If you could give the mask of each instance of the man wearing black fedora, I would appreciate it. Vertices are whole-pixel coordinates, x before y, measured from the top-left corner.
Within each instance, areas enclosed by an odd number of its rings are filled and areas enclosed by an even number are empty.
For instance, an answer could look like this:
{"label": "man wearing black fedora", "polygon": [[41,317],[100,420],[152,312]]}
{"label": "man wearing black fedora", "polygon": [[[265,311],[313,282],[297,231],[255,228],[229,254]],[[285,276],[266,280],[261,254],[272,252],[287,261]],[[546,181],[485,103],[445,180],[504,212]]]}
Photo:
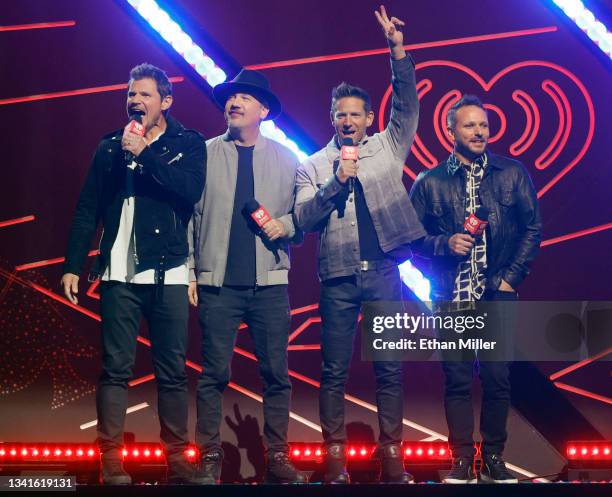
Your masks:
{"label": "man wearing black fedora", "polygon": [[263,440],[267,453],[266,481],[273,483],[299,483],[306,480],[289,461],[287,438],[291,389],[288,373],[287,350],[290,321],[288,293],[289,243],[299,241],[300,233],[294,226],[292,214],[296,171],[299,165],[297,157],[286,147],[261,135],[259,126],[263,120],[275,118],[281,113],[281,105],[262,73],[243,69],[233,80],[216,86],[213,91],[216,101],[223,109],[228,128],[225,133],[206,142],[209,161],[205,190],[194,211],[189,236],[191,245],[189,298],[192,305],[198,306],[202,335],[203,371],[198,381],[196,439],[201,455],[196,481],[202,484],[219,484],[223,454],[219,432],[222,412],[222,394],[230,379],[230,367],[237,330],[241,322],[247,323],[262,378],[264,419]]}

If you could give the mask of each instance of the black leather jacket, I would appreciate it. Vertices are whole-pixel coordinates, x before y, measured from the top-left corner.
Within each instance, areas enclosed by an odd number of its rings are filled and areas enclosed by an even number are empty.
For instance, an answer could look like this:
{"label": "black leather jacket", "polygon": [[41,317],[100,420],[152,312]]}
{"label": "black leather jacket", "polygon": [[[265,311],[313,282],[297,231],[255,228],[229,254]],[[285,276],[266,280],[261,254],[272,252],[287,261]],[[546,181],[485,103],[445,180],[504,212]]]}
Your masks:
{"label": "black leather jacket", "polygon": [[[138,241],[136,253],[141,269],[167,269],[182,264],[188,257],[187,226],[195,204],[199,199],[204,186],[206,166],[206,149],[203,137],[195,131],[186,129],[172,117],[167,116],[167,129],[161,137],[143,150],[136,160],[140,172],[135,179],[135,196],[134,231]],[[104,229],[100,245],[100,254],[90,276],[95,277],[105,271],[118,230],[126,185],[126,161],[121,146],[122,128],[105,136],[99,144],[80,194],[72,224],[64,267],[64,273],[80,274],[85,259],[98,224],[101,220]]]}
{"label": "black leather jacket", "polygon": [[[541,240],[541,222],[535,189],[525,168],[520,162],[487,152],[488,165],[480,186],[480,201],[490,212],[487,230],[487,256],[486,289],[495,291],[499,286],[502,278],[516,290],[519,285],[528,274],[530,264],[538,252]],[[466,190],[466,177],[464,168],[460,168],[452,175],[445,160],[434,168],[419,175],[409,194],[418,216],[428,234],[416,249],[419,254],[432,260],[432,300],[449,300],[452,296],[456,274],[461,257],[451,254],[448,241],[454,233],[464,233]]]}

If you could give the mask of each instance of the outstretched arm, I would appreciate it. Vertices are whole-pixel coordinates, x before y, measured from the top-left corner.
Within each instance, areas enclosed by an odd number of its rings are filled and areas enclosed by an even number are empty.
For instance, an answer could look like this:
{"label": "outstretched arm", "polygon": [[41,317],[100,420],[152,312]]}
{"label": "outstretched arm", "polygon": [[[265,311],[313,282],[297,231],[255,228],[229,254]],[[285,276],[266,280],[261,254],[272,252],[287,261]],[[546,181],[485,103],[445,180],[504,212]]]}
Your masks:
{"label": "outstretched arm", "polygon": [[404,22],[394,17],[389,18],[384,6],[380,6],[380,11],[375,11],[375,15],[381,27],[389,45],[391,54],[392,86],[392,93],[390,118],[386,128],[380,135],[384,144],[394,156],[397,167],[396,171],[400,179],[403,173],[403,166],[414,138],[417,128],[419,112],[419,102],[417,93],[414,63],[411,57],[407,56],[403,46],[404,38],[401,28],[405,26]]}

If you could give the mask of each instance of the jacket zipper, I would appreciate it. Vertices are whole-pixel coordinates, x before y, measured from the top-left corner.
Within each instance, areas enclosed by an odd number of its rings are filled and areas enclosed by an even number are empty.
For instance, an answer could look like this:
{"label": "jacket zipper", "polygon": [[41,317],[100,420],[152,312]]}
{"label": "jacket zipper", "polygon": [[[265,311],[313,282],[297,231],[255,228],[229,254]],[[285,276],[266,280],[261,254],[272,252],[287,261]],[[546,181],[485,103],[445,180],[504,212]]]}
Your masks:
{"label": "jacket zipper", "polygon": [[172,159],[167,163],[169,165],[179,160],[183,157],[183,153],[179,153]]}
{"label": "jacket zipper", "polygon": [[136,229],[135,222],[136,218],[135,213],[136,215],[135,206],[134,209],[134,221],[132,233],[133,245],[133,256],[135,264],[137,267],[139,264],[139,260],[137,252],[136,237],[136,233],[135,235]]}

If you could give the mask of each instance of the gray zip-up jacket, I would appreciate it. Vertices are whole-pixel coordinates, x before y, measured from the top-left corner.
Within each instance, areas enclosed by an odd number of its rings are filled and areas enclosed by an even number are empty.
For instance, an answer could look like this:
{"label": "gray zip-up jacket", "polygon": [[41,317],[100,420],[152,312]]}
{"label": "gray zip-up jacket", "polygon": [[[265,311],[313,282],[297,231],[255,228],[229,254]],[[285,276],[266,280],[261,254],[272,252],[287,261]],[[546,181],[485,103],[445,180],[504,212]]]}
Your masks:
{"label": "gray zip-up jacket", "polygon": [[[416,89],[414,63],[409,55],[399,60],[391,60],[392,78],[392,98],[390,120],[385,130],[370,137],[364,137],[358,145],[358,175],[382,251],[401,262],[411,256],[409,243],[426,235],[411,203],[402,180],[404,163],[414,138],[418,122],[419,104]],[[298,171],[295,213],[298,226],[305,231],[320,231],[319,262],[319,276],[321,280],[350,275],[358,271],[360,259],[358,231],[354,194],[348,194],[348,181],[344,186],[336,179],[335,172],[338,166],[340,151],[334,138],[321,150],[306,159]]]}
{"label": "gray zip-up jacket", "polygon": [[[206,141],[208,158],[205,187],[200,200],[196,205],[189,226],[190,255],[189,259],[190,281],[195,281],[199,284],[218,287],[222,286],[226,271],[238,165],[238,151],[228,132]],[[260,135],[256,142],[253,155],[254,189],[255,199],[266,208],[273,219],[279,219],[285,227],[286,237],[270,243],[264,235],[256,236],[256,286],[288,284],[289,256],[289,243],[299,243],[302,239],[302,232],[294,227],[292,211],[294,204],[295,176],[299,163],[295,154],[281,144]]]}

